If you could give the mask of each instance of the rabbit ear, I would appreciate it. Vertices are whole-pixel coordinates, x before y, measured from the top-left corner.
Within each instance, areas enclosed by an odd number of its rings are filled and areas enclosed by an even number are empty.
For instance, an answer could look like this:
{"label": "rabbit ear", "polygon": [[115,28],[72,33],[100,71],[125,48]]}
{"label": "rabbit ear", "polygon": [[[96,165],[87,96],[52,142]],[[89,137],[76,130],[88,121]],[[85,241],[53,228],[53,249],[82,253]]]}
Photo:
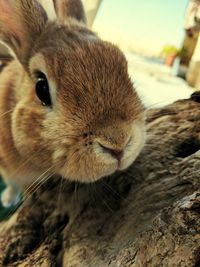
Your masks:
{"label": "rabbit ear", "polygon": [[18,58],[22,63],[25,63],[36,38],[40,35],[47,21],[47,17],[46,13],[42,7],[37,0],[0,0],[0,40],[2,41],[12,49]]}
{"label": "rabbit ear", "polygon": [[53,0],[55,9],[58,19],[61,22],[59,23],[64,23],[67,18],[70,17],[74,18],[79,21],[86,23],[86,18],[83,5],[81,1],[82,0]]}

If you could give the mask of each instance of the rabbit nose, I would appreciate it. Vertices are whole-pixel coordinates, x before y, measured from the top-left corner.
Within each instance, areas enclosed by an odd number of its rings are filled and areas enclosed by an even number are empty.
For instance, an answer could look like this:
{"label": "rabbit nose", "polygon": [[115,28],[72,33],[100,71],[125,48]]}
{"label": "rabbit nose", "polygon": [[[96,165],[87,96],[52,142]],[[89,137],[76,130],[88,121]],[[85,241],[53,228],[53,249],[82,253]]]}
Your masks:
{"label": "rabbit nose", "polygon": [[118,150],[108,149],[108,152],[115,158],[119,161],[120,161],[123,155],[123,150]]}
{"label": "rabbit nose", "polygon": [[99,144],[103,149],[104,151],[108,153],[119,161],[120,161],[123,156],[124,151],[122,150],[113,149],[106,147],[103,145],[99,143]]}

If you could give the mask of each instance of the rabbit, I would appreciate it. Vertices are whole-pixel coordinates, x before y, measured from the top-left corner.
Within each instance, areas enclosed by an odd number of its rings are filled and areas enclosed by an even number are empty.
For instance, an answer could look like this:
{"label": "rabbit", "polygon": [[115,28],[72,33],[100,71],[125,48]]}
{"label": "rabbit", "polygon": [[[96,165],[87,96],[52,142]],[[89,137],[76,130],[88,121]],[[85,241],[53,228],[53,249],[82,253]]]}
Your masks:
{"label": "rabbit", "polygon": [[26,193],[31,187],[51,176],[58,175],[70,181],[76,181],[82,183],[92,183],[101,178],[127,168],[133,163],[143,148],[145,141],[145,108],[135,90],[128,73],[126,58],[119,48],[112,44],[102,40],[87,27],[86,18],[81,0],[54,0],[56,19],[50,20],[43,6],[36,0],[0,0],[0,40],[14,53],[14,59],[4,69],[0,75],[0,172],[7,186],[0,197],[4,208],[18,203],[20,191]]}

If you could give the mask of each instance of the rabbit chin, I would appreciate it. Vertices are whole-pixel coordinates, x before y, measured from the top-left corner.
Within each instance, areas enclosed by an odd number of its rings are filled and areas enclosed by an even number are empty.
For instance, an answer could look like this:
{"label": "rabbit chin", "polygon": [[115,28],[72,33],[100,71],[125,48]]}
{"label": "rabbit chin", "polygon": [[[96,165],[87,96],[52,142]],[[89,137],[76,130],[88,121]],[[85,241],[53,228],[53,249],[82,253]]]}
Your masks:
{"label": "rabbit chin", "polygon": [[66,178],[67,180],[80,182],[85,183],[89,183],[94,182],[104,177],[111,175],[117,171],[121,171],[127,169],[135,160],[139,154],[142,148],[142,143],[141,146],[138,146],[137,150],[134,150],[134,153],[129,153],[123,157],[120,163],[116,160],[115,159],[111,159],[106,161],[100,165],[92,166],[91,167],[91,163],[88,168],[81,169],[78,163],[76,169],[73,169],[66,165],[59,171],[59,175]]}
{"label": "rabbit chin", "polygon": [[103,168],[102,166],[102,169],[95,172],[91,170],[90,174],[88,169],[81,173],[78,169],[78,166],[77,169],[77,173],[68,171],[66,169],[60,172],[60,174],[68,180],[72,181],[76,181],[82,183],[91,183],[96,181],[106,176],[108,176],[114,173],[117,169],[117,162],[116,164],[112,164],[105,167]]}

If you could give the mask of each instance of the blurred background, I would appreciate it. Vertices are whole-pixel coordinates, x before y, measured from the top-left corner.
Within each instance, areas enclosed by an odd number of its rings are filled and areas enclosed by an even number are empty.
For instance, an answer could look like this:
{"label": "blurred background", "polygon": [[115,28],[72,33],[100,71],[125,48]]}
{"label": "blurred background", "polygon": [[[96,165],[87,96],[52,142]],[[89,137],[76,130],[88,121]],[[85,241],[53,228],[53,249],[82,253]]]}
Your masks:
{"label": "blurred background", "polygon": [[[111,42],[119,46],[124,52],[127,57],[130,75],[140,96],[147,107],[162,106],[182,98],[188,98],[195,88],[200,90],[200,49],[199,26],[200,19],[199,10],[200,0],[139,0],[82,0],[85,7],[89,27],[94,31],[103,39]],[[55,16],[52,1],[40,0],[49,13],[51,17]],[[1,45],[0,50],[1,58],[8,55],[6,51]]]}

